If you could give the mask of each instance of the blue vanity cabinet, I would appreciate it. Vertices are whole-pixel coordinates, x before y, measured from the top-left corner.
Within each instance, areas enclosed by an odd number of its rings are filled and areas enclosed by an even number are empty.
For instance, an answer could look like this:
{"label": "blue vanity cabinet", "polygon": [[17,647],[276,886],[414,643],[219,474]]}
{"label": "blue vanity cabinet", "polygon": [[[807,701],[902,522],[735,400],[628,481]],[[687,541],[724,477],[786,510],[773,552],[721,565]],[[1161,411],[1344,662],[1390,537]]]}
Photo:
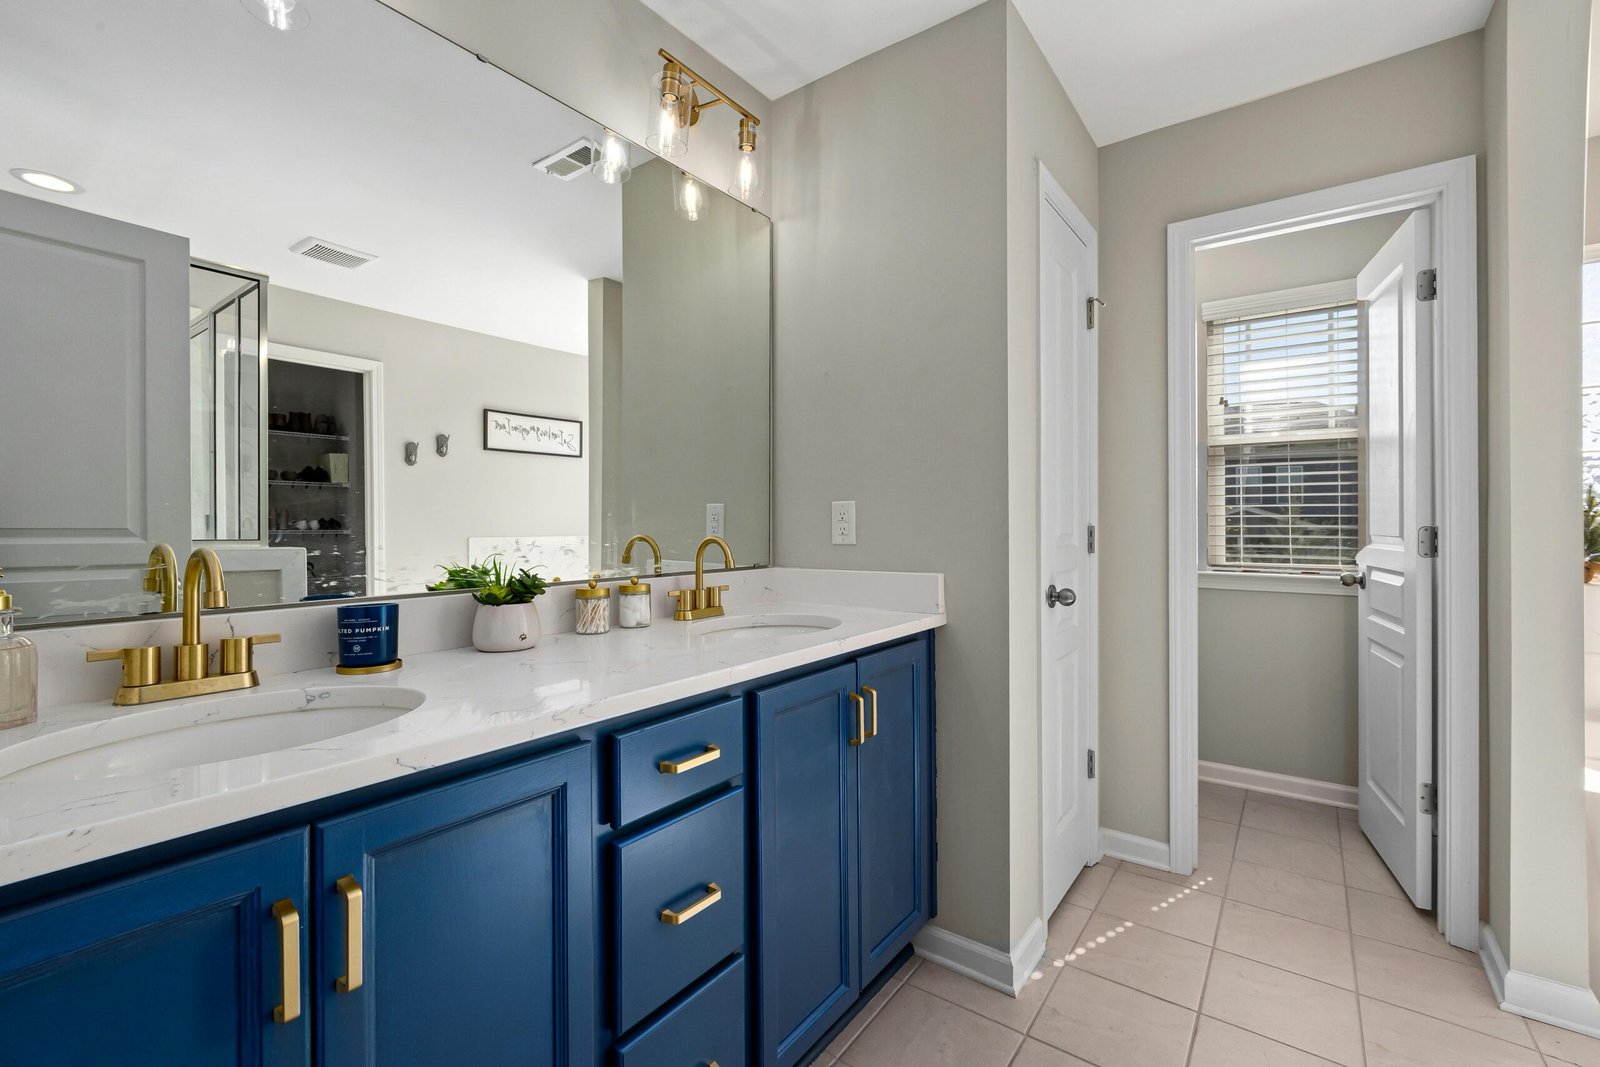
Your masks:
{"label": "blue vanity cabinet", "polygon": [[768,1067],[789,1067],[799,1061],[857,1001],[861,993],[933,914],[934,867],[932,698],[928,645],[919,639],[865,655],[851,662],[755,692],[753,698],[759,903],[760,1060]]}
{"label": "blue vanity cabinet", "polygon": [[595,983],[592,746],[585,743],[314,824],[313,888],[317,919],[317,1062],[333,1067],[379,1063],[389,1067],[457,1063],[561,1066],[594,1062]]}
{"label": "blue vanity cabinet", "polygon": [[107,1064],[160,1064],[170,1067],[231,1064],[289,1067],[310,1062],[307,968],[307,832],[300,829],[168,865],[0,915],[0,1062],[58,1067],[102,1067]]}

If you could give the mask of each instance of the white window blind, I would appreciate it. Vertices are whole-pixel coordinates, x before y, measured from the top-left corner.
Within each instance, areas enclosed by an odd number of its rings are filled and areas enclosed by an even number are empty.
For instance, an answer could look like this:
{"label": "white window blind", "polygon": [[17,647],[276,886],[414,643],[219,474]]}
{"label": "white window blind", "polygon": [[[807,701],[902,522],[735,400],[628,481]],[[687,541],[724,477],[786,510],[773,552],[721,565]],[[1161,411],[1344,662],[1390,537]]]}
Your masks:
{"label": "white window blind", "polygon": [[1338,571],[1351,565],[1359,547],[1361,322],[1358,302],[1344,300],[1207,320],[1207,558],[1212,569],[1313,573]]}

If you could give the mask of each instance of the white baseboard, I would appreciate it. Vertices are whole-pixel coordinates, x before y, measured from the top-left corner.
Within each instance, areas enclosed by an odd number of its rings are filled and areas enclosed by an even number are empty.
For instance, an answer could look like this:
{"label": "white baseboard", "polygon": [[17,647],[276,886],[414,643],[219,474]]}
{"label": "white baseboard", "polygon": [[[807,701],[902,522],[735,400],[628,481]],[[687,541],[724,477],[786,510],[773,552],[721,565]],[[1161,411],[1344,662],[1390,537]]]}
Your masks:
{"label": "white baseboard", "polygon": [[1201,760],[1198,775],[1200,781],[1242,788],[1257,792],[1287,797],[1351,809],[1358,809],[1359,792],[1355,787],[1217,763]]}
{"label": "white baseboard", "polygon": [[1036,918],[1008,953],[932,925],[924,927],[914,938],[915,951],[919,956],[1015,997],[1038,966],[1045,952],[1047,928],[1043,920]]}
{"label": "white baseboard", "polygon": [[1523,972],[1511,970],[1492,928],[1485,923],[1481,929],[1479,954],[1491,985],[1492,992],[1503,1010],[1600,1039],[1600,1002],[1589,988],[1570,985]]}
{"label": "white baseboard", "polygon": [[1162,871],[1171,871],[1170,844],[1118,831],[1101,828],[1102,854],[1118,860],[1125,860]]}

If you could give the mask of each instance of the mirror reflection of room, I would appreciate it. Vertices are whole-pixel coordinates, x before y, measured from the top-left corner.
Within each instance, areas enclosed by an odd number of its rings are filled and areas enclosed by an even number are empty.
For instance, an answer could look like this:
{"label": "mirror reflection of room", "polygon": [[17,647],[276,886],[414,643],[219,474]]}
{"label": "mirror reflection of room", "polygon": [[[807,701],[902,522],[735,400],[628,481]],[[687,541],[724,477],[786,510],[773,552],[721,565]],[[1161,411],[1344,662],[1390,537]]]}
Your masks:
{"label": "mirror reflection of room", "polygon": [[[316,34],[266,34],[231,6],[184,0],[134,14],[108,0],[82,0],[71,19],[42,9],[11,18],[25,45],[0,73],[0,116],[19,159],[52,161],[73,188],[67,195],[14,181],[0,195],[0,228],[21,236],[0,255],[0,312],[7,365],[22,367],[0,401],[0,422],[21,442],[57,441],[64,421],[76,428],[71,441],[35,451],[36,464],[0,472],[0,557],[23,624],[157,613],[169,598],[161,545],[180,561],[201,544],[219,552],[234,607],[423,592],[445,564],[500,559],[555,580],[657,569],[650,552],[621,563],[628,539],[643,532],[661,546],[663,572],[692,568],[695,546],[710,532],[729,539],[742,566],[769,563],[770,221],[721,190],[696,188],[695,210],[685,211],[678,169],[372,0],[321,3]],[[185,137],[151,137],[152,121],[181,117]],[[607,144],[630,165],[603,173],[592,165]]]}

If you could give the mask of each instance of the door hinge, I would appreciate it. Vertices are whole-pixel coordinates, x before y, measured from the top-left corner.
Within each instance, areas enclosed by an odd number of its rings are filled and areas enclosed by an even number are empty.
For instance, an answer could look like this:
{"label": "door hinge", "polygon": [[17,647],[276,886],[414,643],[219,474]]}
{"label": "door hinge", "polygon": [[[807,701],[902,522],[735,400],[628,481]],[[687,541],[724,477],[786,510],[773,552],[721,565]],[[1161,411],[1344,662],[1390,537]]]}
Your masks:
{"label": "door hinge", "polygon": [[1087,773],[1089,779],[1096,779],[1096,751],[1090,748],[1087,752]]}
{"label": "door hinge", "polygon": [[1417,300],[1422,301],[1434,301],[1437,297],[1437,272],[1435,268],[1428,268],[1418,272],[1417,279]]}
{"label": "door hinge", "polygon": [[1106,302],[1098,297],[1089,297],[1086,302],[1087,310],[1087,329],[1092,330],[1097,328],[1099,315],[1098,308],[1106,307]]}
{"label": "door hinge", "polygon": [[1087,551],[1090,555],[1096,553],[1097,534],[1096,525],[1090,524],[1087,529]]}
{"label": "door hinge", "polygon": [[1429,783],[1423,783],[1420,788],[1419,807],[1422,814],[1432,815],[1436,813],[1437,805],[1437,797],[1435,784]]}
{"label": "door hinge", "polygon": [[1418,553],[1421,558],[1437,558],[1439,549],[1439,531],[1437,526],[1424,526],[1419,528],[1418,535]]}

